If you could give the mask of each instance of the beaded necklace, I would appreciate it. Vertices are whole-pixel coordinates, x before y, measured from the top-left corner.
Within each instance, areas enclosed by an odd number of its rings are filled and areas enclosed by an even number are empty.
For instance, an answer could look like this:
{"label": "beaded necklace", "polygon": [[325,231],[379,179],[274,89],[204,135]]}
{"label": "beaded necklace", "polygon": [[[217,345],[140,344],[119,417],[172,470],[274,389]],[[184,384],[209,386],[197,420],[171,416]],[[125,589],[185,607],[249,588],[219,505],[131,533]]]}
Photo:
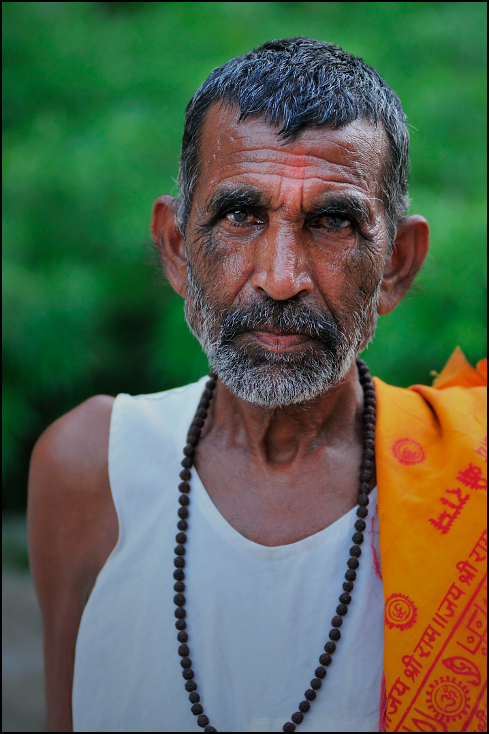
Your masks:
{"label": "beaded necklace", "polygon": [[[366,526],[365,519],[368,514],[369,494],[374,462],[374,454],[376,411],[376,397],[374,384],[367,366],[363,360],[357,359],[356,363],[364,395],[363,428],[364,428],[362,461],[360,467],[360,483],[355,531],[352,537],[353,545],[350,550],[342,593],[334,616],[331,621],[332,628],[329,633],[329,640],[324,646],[324,651],[319,658],[320,665],[315,670],[315,676],[310,682],[310,688],[305,691],[304,700],[299,704],[298,709],[282,727],[284,732],[292,732],[302,722],[324,681],[337,644],[341,638],[340,628],[347,613],[356,576]],[[217,375],[211,372],[188,433],[182,464],[178,516],[176,543],[174,565],[175,615],[181,667],[193,714],[197,717],[197,724],[207,732],[216,732],[204,711],[194,678],[186,629],[185,588],[184,579],[186,531],[188,527],[190,481],[195,452],[217,381]]]}

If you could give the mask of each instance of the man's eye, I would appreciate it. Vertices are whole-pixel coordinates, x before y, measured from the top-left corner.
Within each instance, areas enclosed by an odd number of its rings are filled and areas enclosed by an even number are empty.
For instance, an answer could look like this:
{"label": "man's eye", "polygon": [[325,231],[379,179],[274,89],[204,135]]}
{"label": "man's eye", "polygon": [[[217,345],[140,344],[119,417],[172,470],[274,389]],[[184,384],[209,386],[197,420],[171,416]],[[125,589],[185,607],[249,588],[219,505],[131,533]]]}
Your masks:
{"label": "man's eye", "polygon": [[225,218],[229,221],[234,224],[238,224],[251,223],[255,221],[255,217],[245,210],[236,209],[231,211],[226,214]]}
{"label": "man's eye", "polygon": [[319,217],[311,222],[311,226],[316,227],[324,227],[331,230],[338,230],[344,229],[351,225],[351,221],[341,216],[323,216]]}

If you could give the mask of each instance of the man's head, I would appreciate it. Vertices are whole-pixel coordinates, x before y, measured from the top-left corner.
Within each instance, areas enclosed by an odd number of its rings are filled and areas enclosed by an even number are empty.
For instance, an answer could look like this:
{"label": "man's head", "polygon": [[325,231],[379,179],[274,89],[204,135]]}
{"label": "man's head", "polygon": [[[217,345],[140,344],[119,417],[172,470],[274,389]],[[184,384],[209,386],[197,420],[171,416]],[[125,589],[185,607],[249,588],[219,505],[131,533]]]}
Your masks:
{"label": "man's head", "polygon": [[179,198],[162,197],[155,203],[152,228],[168,277],[177,291],[186,297],[185,310],[188,322],[224,383],[244,399],[271,408],[310,400],[345,378],[355,357],[373,337],[378,313],[391,311],[409,287],[427,252],[428,228],[422,217],[405,218],[407,207],[408,136],[404,114],[398,98],[373,69],[333,45],[307,39],[274,41],[213,71],[188,105],[182,148]]}

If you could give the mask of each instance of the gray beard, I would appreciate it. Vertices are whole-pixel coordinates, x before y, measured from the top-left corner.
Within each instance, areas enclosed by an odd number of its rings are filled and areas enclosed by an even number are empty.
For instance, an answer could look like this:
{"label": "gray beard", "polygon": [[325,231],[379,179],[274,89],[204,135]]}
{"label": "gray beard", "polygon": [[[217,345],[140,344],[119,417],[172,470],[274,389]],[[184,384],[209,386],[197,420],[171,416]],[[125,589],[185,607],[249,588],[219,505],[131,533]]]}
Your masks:
{"label": "gray beard", "polygon": [[[231,391],[248,402],[270,409],[308,402],[323,394],[345,379],[357,354],[365,348],[373,337],[377,322],[380,291],[380,281],[367,302],[343,317],[343,327],[339,327],[335,321],[317,314],[306,307],[290,302],[278,302],[268,298],[248,309],[234,309],[224,310],[211,304],[196,280],[189,265],[185,303],[185,317],[190,330],[199,341],[208,359],[211,368]],[[294,333],[305,331],[319,340],[319,347],[307,346],[298,353],[280,354],[259,348],[248,349],[235,343],[240,334],[266,324]]]}

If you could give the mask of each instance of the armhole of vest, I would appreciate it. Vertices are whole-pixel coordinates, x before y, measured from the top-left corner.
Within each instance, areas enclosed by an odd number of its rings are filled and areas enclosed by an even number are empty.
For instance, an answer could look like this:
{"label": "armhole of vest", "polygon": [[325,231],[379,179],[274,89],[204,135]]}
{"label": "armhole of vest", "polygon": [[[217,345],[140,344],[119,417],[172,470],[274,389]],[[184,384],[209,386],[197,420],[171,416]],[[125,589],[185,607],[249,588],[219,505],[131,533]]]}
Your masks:
{"label": "armhole of vest", "polygon": [[117,517],[118,525],[118,536],[116,544],[110,554],[104,566],[104,569],[110,561],[112,557],[118,553],[124,541],[125,535],[125,531],[123,507],[123,501],[118,488],[114,476],[114,466],[119,448],[121,424],[121,412],[124,408],[124,403],[131,400],[131,396],[124,393],[119,393],[115,399],[112,408],[109,433],[108,464],[109,485]]}

